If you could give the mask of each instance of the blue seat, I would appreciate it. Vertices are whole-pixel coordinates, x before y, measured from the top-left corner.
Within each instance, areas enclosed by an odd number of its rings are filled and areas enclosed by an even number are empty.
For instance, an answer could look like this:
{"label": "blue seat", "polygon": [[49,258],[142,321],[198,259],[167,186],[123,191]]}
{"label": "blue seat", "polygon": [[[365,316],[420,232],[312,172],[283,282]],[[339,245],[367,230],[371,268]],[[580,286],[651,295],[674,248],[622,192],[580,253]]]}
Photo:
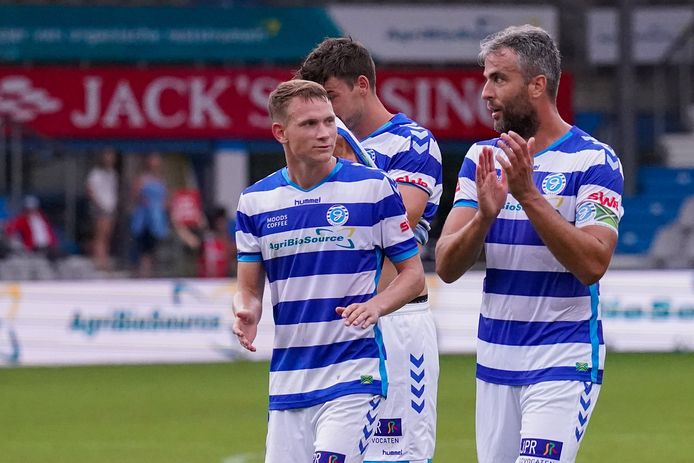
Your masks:
{"label": "blue seat", "polygon": [[642,194],[670,194],[686,196],[694,193],[694,169],[674,168],[650,166],[640,167],[638,174],[638,185]]}

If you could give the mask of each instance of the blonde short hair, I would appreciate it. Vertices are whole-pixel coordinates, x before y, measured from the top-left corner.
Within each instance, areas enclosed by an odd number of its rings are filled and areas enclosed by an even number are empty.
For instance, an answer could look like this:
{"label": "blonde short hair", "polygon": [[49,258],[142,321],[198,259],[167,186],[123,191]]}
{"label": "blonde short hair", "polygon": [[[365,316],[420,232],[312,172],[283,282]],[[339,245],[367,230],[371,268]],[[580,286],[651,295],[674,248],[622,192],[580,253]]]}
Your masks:
{"label": "blonde short hair", "polygon": [[295,79],[279,84],[275,90],[270,94],[268,104],[268,112],[273,122],[285,122],[287,115],[287,109],[292,99],[296,97],[302,97],[305,101],[312,100],[324,100],[329,101],[328,95],[325,89],[320,85],[314,82],[299,79]]}

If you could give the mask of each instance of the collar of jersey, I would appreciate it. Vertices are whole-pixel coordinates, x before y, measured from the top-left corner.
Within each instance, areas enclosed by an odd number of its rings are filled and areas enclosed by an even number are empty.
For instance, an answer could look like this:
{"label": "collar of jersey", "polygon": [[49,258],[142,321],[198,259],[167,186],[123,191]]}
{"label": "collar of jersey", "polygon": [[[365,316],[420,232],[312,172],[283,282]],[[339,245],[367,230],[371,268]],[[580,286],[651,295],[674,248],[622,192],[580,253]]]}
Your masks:
{"label": "collar of jersey", "polygon": [[281,173],[286,182],[291,186],[303,192],[309,192],[319,187],[326,182],[332,178],[342,167],[342,161],[338,160],[335,166],[329,174],[314,186],[308,189],[304,189],[292,181],[289,176],[287,167],[282,168]]}
{"label": "collar of jersey", "polygon": [[567,133],[553,143],[545,149],[540,152],[535,154],[534,157],[538,157],[547,152],[555,149],[556,148],[572,136],[574,133],[575,126],[572,126]]}
{"label": "collar of jersey", "polygon": [[363,139],[365,140],[372,137],[376,136],[389,130],[391,126],[406,124],[412,122],[405,114],[401,113],[397,113],[388,121],[380,127]]}

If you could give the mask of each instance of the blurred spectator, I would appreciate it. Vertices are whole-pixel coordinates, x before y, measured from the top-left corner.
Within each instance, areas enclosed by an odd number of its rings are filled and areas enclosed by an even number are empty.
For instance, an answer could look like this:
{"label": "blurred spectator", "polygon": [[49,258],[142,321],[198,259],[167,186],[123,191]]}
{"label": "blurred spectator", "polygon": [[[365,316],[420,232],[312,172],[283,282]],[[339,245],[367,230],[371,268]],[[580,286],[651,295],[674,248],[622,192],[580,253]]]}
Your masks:
{"label": "blurred spectator", "polygon": [[199,276],[203,278],[223,278],[234,276],[236,272],[235,259],[236,249],[235,242],[232,240],[228,230],[228,220],[226,210],[222,207],[217,207],[210,215],[209,223],[211,227],[209,231],[205,233],[200,254],[199,267]]}
{"label": "blurred spectator", "polygon": [[194,187],[188,187],[177,190],[172,196],[170,212],[172,225],[177,237],[183,245],[184,252],[179,255],[179,276],[194,276],[196,272],[197,258],[201,251],[201,246],[207,227],[207,222],[203,210],[200,192]]}
{"label": "blurred spectator", "polygon": [[162,164],[162,157],[157,153],[152,153],[146,157],[144,170],[134,182],[132,190],[132,198],[134,206],[130,224],[130,231],[135,244],[137,263],[137,274],[141,277],[149,277],[153,276],[155,253],[159,242],[169,234],[169,226],[167,218],[167,204],[168,194],[166,185],[161,174]]}
{"label": "blurred spectator", "polygon": [[110,270],[110,246],[115,220],[118,198],[118,175],[115,168],[117,158],[115,150],[109,147],[102,152],[98,163],[88,174],[86,185],[87,194],[89,199],[89,210],[93,225],[93,233],[92,254],[95,266],[100,270]]}
{"label": "blurred spectator", "polygon": [[13,248],[19,250],[26,252],[43,254],[51,260],[59,256],[58,241],[55,232],[46,215],[40,208],[40,203],[37,197],[32,195],[27,195],[23,201],[23,208],[22,212],[8,222],[5,229],[6,235],[10,241]]}

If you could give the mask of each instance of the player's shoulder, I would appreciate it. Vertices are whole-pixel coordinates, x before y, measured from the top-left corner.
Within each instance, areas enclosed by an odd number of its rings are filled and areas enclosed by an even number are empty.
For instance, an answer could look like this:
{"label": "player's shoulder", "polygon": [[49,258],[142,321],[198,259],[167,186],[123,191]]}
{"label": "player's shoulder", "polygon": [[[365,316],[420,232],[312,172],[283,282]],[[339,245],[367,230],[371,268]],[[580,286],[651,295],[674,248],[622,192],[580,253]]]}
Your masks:
{"label": "player's shoulder", "polygon": [[271,191],[281,186],[285,183],[282,174],[282,168],[270,174],[264,178],[257,181],[243,190],[242,195],[246,195],[254,193],[259,193]]}
{"label": "player's shoulder", "polygon": [[614,150],[607,144],[602,142],[576,126],[573,126],[570,131],[570,136],[562,146],[562,151],[574,152],[591,151],[601,151],[608,150],[614,154]]}
{"label": "player's shoulder", "polygon": [[338,162],[342,164],[336,180],[355,182],[366,180],[380,180],[387,177],[386,173],[380,169],[375,167],[367,166],[363,164],[343,159],[338,159]]}
{"label": "player's shoulder", "polygon": [[391,120],[391,133],[397,134],[403,136],[412,138],[415,140],[423,141],[429,139],[435,139],[433,133],[428,129],[412,119],[403,113],[397,113]]}

